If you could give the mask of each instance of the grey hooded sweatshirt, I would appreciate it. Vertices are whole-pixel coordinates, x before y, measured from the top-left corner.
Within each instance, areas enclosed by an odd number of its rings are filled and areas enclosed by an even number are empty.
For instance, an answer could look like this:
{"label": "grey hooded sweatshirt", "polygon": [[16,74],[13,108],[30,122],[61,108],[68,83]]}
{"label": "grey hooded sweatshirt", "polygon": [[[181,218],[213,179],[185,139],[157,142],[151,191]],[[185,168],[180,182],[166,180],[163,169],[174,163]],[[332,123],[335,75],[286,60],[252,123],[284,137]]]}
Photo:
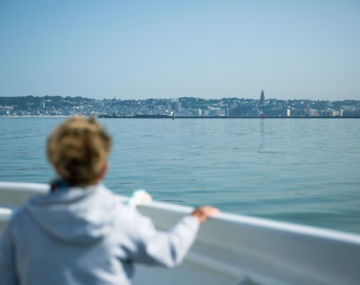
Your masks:
{"label": "grey hooded sweatshirt", "polygon": [[136,262],[167,267],[173,267],[181,262],[195,239],[199,226],[198,220],[191,216],[186,216],[168,232],[157,231],[149,218],[143,216],[135,209],[125,205],[120,198],[107,189],[100,183],[99,185],[83,188],[71,188],[67,190],[59,190],[46,195],[38,195],[29,200],[26,205],[15,214],[5,230],[0,243],[0,285],[27,285],[34,284],[38,285],[107,284],[130,284]]}

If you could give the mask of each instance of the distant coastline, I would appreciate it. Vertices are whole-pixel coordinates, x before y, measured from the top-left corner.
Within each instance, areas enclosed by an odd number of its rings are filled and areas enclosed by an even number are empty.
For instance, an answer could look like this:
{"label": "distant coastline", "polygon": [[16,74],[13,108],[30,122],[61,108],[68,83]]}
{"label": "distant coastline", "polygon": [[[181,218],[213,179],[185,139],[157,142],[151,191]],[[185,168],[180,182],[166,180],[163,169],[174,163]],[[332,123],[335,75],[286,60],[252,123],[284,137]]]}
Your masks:
{"label": "distant coastline", "polygon": [[[279,117],[272,116],[274,117],[266,116],[262,117],[258,116],[175,116],[175,117],[164,115],[151,115],[129,116],[125,116],[103,115],[94,116],[94,117],[105,119],[171,119],[215,119],[360,119],[360,116],[333,117],[333,116],[324,117],[312,116],[304,117],[296,116],[288,117],[286,116]],[[12,115],[0,115],[0,118],[66,118],[77,115],[85,115],[83,114],[74,114],[70,115]]]}
{"label": "distant coastline", "polygon": [[97,116],[100,118],[132,119],[343,119],[356,118],[360,118],[360,116],[338,117],[329,116],[327,117],[310,116],[306,117],[297,116],[290,117],[284,116],[278,117],[280,116],[271,116],[273,117],[267,116],[262,116],[264,117],[258,116],[176,116],[173,118],[170,116],[159,116],[153,115],[131,116],[133,117],[125,116],[111,116],[105,115],[107,116]]}
{"label": "distant coastline", "polygon": [[234,97],[231,98],[209,99],[190,97],[182,97],[174,99],[153,99],[135,100],[107,99],[93,99],[82,97],[43,96],[41,97],[32,96],[12,97],[0,97],[0,116],[25,117],[63,117],[77,115],[93,115],[104,118],[183,118],[187,119],[192,118],[202,119],[207,118],[317,118],[360,118],[360,100],[345,100],[341,101],[293,99],[294,100],[265,99],[265,91],[261,91],[260,100]]}

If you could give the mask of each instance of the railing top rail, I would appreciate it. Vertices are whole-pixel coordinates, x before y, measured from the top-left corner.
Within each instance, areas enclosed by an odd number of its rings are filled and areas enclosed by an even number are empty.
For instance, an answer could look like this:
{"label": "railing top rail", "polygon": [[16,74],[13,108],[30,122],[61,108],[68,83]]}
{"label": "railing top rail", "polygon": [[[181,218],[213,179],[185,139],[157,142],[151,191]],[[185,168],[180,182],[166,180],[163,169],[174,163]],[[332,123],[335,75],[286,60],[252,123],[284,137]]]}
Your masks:
{"label": "railing top rail", "polygon": [[[241,215],[226,213],[220,213],[213,219],[216,221],[246,226],[250,226],[259,228],[268,229],[281,232],[286,232],[290,234],[300,234],[306,236],[310,236],[351,243],[356,244],[360,246],[360,235],[315,227],[288,223],[270,220],[262,218],[252,217]],[[49,192],[49,185],[46,184],[30,183],[4,182],[0,182],[0,191],[15,191],[45,193]],[[158,210],[180,214],[187,214],[192,211],[192,207],[172,204],[163,202],[154,201],[149,204],[140,206],[140,208],[151,210]]]}

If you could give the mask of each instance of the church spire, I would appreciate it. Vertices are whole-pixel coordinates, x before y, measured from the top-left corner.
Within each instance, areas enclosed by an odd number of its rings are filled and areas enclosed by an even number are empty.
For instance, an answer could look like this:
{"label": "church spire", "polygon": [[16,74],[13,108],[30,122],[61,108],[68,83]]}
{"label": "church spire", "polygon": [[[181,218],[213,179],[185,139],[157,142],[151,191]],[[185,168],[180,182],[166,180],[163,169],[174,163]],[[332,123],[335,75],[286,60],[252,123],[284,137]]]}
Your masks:
{"label": "church spire", "polygon": [[260,98],[259,102],[259,106],[264,106],[265,102],[265,97],[264,92],[262,89]]}

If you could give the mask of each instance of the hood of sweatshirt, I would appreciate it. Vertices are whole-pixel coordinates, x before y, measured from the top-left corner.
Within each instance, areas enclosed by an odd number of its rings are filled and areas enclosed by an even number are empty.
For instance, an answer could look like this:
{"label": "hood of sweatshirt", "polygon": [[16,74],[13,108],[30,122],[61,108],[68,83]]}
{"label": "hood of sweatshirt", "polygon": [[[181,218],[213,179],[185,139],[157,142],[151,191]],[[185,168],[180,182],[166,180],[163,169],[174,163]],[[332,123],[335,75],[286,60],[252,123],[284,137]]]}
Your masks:
{"label": "hood of sweatshirt", "polygon": [[42,228],[51,235],[56,238],[71,243],[80,243],[89,244],[103,238],[113,228],[122,198],[115,195],[107,189],[101,184],[84,188],[76,187],[72,187],[68,189],[55,191],[46,195],[39,195],[35,196],[29,200],[25,207],[34,221]]}

